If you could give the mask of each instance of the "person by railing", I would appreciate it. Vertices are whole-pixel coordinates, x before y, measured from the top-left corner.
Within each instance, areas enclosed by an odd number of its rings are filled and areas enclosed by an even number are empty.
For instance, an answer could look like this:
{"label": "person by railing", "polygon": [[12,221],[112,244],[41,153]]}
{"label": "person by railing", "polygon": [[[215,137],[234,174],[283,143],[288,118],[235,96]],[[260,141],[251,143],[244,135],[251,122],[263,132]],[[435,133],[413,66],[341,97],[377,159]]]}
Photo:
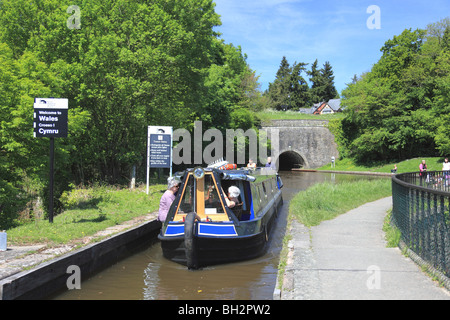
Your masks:
{"label": "person by railing", "polygon": [[424,180],[424,176],[419,172],[397,174],[392,177],[392,194],[393,198],[392,221],[401,232],[401,240],[404,245],[419,256],[436,270],[441,273],[447,278],[450,277],[450,195],[445,177],[446,171],[428,171],[427,174],[428,179]]}
{"label": "person by railing", "polygon": [[428,179],[427,169],[426,160],[422,160],[421,164],[419,166],[419,172],[420,180],[421,186],[424,180],[424,178],[426,182]]}
{"label": "person by railing", "polygon": [[444,178],[445,182],[445,186],[448,187],[449,181],[448,181],[450,177],[450,163],[448,159],[449,158],[445,158],[443,165],[442,171],[443,171]]}

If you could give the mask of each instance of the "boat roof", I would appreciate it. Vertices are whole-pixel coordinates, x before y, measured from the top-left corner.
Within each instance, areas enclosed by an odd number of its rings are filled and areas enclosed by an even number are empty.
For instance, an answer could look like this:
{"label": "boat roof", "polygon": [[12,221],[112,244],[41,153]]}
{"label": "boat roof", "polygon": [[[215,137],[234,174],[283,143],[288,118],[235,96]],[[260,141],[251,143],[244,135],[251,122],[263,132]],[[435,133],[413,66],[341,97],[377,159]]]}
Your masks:
{"label": "boat roof", "polygon": [[[246,168],[234,169],[230,170],[213,168],[201,168],[206,172],[214,172],[218,174],[222,180],[241,180],[248,181],[252,182],[256,180],[255,176],[266,175],[275,175],[277,174],[276,170],[269,168],[259,167],[254,169]],[[193,172],[196,168],[189,168],[184,171],[175,173],[175,176],[182,177],[189,172]]]}

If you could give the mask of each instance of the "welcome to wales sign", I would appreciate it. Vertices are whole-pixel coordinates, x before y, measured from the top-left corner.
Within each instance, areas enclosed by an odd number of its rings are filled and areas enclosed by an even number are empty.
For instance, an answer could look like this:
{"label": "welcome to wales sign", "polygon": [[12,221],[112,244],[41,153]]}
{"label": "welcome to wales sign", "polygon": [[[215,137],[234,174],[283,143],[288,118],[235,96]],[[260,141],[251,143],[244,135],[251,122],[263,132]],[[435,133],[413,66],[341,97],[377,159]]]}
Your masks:
{"label": "welcome to wales sign", "polygon": [[64,138],[67,137],[68,131],[68,99],[62,98],[35,98],[34,109],[34,137],[42,137],[55,138],[60,137]]}

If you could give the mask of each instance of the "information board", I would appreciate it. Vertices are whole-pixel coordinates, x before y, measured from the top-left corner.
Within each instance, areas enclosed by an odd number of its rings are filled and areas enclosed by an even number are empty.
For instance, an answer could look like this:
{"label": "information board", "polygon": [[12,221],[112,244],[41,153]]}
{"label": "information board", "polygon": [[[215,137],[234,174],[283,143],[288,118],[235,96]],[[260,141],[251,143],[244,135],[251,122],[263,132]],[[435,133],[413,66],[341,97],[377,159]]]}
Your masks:
{"label": "information board", "polygon": [[51,138],[62,137],[67,137],[68,131],[68,99],[58,98],[35,98],[34,109],[34,137],[47,137]]}
{"label": "information board", "polygon": [[150,168],[170,168],[170,176],[172,176],[172,148],[173,144],[172,140],[173,132],[173,128],[165,126],[148,126],[147,145],[147,195],[149,192]]}
{"label": "information board", "polygon": [[171,168],[171,158],[172,134],[150,134],[150,167],[155,168]]}

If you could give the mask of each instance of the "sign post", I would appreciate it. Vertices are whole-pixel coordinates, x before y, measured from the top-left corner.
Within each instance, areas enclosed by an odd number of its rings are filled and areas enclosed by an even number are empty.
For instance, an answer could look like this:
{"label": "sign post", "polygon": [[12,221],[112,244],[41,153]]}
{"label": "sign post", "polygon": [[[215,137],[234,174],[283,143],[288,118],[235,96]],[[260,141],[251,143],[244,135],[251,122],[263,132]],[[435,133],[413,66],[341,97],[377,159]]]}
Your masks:
{"label": "sign post", "polygon": [[50,161],[49,202],[49,222],[53,223],[53,208],[54,170],[54,137],[67,137],[68,131],[68,99],[54,98],[35,98],[34,109],[34,137],[46,137],[50,138]]}
{"label": "sign post", "polygon": [[54,194],[53,195],[54,187],[54,137],[50,137],[50,166],[49,171],[50,169],[49,188],[49,222],[53,224]]}
{"label": "sign post", "polygon": [[172,137],[173,133],[173,128],[165,126],[148,126],[147,147],[147,187],[146,192],[149,193],[149,188],[150,168],[170,168],[170,176],[172,176],[172,151],[173,141]]}

